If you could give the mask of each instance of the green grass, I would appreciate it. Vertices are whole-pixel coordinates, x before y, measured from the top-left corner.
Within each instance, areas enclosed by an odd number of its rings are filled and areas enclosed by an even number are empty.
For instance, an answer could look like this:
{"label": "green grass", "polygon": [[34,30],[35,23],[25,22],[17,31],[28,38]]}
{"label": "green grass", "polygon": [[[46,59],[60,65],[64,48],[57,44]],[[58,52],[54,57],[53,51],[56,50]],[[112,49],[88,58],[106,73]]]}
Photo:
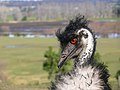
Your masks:
{"label": "green grass", "polygon": [[[17,84],[25,84],[30,81],[30,78],[35,78],[41,82],[41,83],[45,81],[45,82],[49,80],[46,79],[47,75],[46,72],[42,70],[42,63],[44,59],[44,53],[47,49],[49,46],[53,46],[56,51],[58,47],[58,45],[56,41],[58,40],[54,39],[42,38],[43,39],[37,38],[13,38],[1,37],[0,40],[0,65],[3,64],[4,64],[4,73],[6,73],[8,77],[12,82],[12,83]],[[6,48],[4,47],[8,45],[23,45],[27,47],[25,48]],[[18,80],[22,80],[22,81],[18,83],[17,79]],[[23,79],[20,79],[21,78]]]}
{"label": "green grass", "polygon": [[27,16],[27,21],[36,21],[38,19],[34,16],[29,16],[28,18]]}
{"label": "green grass", "polygon": [[102,58],[102,61],[106,64],[107,64],[109,69],[111,72],[110,73],[112,77],[114,77],[116,73],[117,70],[120,69],[120,60],[119,62],[120,54],[120,39],[99,39],[97,45],[97,51],[101,54]]}
{"label": "green grass", "polygon": [[13,21],[14,20],[13,16],[8,16],[7,19],[7,21]]}
{"label": "green grass", "polygon": [[[27,86],[37,85],[41,87],[47,86],[49,81],[47,78],[47,72],[46,72],[42,69],[42,65],[44,58],[44,54],[46,50],[47,50],[49,46],[52,46],[56,52],[59,48],[59,43],[58,43],[56,38],[16,38],[0,37],[0,68],[2,67],[2,69],[0,69],[5,74],[10,82],[14,85],[29,85]],[[97,52],[99,52],[102,57],[102,61],[107,65],[111,75],[110,79],[110,83],[111,83],[113,88],[117,88],[117,82],[115,78],[116,71],[120,69],[120,59],[119,61],[120,55],[120,39],[98,39],[97,42]],[[6,48],[4,47],[8,45],[22,45],[26,47],[18,48]]]}
{"label": "green grass", "polygon": [[107,65],[110,73],[110,82],[113,88],[117,88],[118,85],[116,79],[115,80],[115,75],[118,70],[120,70],[120,59],[119,61],[120,55],[120,39],[98,39],[97,44],[97,52],[99,52],[100,53],[102,57],[102,61]]}
{"label": "green grass", "polygon": [[116,18],[118,17],[114,18],[116,17],[112,18],[90,18],[90,20],[115,20],[120,21],[120,18]]}

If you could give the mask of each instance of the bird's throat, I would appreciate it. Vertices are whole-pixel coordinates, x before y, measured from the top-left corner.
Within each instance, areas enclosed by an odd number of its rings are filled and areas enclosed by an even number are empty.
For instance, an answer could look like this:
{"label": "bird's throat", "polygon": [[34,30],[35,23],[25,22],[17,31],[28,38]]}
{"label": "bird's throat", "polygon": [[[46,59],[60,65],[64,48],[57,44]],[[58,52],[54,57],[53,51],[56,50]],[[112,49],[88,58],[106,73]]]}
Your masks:
{"label": "bird's throat", "polygon": [[83,45],[83,49],[79,56],[78,55],[78,60],[77,61],[79,64],[80,65],[87,63],[87,65],[90,61],[91,63],[91,59],[93,55],[95,46],[94,43],[95,45],[95,41],[92,34],[90,33],[89,32],[89,37],[87,41],[83,43],[86,43]]}

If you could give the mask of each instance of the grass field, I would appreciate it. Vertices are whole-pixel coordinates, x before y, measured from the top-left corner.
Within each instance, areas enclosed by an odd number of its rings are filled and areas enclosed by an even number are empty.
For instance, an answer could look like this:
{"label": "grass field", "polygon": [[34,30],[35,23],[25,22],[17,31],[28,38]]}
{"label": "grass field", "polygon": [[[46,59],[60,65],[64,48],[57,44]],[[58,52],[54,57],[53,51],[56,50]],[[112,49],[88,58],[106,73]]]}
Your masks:
{"label": "grass field", "polygon": [[[2,75],[7,79],[8,82],[15,86],[16,85],[31,87],[36,86],[42,87],[46,87],[47,86],[49,81],[47,78],[47,72],[43,71],[42,66],[42,64],[44,60],[44,54],[46,50],[47,50],[49,46],[52,46],[56,52],[59,48],[59,43],[58,43],[56,38],[16,38],[0,37],[0,72],[3,74],[0,74],[0,76],[0,80],[3,76]],[[112,86],[112,88],[116,89],[117,87],[117,82],[115,78],[116,71],[120,69],[120,39],[98,39],[97,42],[97,52],[99,52],[102,58],[102,61],[106,64],[107,64],[111,75],[110,80],[110,82]]]}

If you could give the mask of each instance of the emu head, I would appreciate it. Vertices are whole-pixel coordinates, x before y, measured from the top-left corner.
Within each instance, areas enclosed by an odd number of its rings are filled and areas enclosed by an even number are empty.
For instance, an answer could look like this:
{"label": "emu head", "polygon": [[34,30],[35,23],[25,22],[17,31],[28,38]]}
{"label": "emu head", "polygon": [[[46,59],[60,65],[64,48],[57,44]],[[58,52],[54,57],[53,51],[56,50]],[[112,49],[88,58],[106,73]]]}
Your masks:
{"label": "emu head", "polygon": [[92,38],[92,34],[90,30],[87,25],[88,25],[88,21],[83,17],[85,16],[80,16],[82,15],[78,16],[74,19],[70,21],[68,25],[63,29],[65,30],[61,30],[59,29],[56,33],[56,35],[58,39],[60,42],[62,50],[61,52],[60,59],[58,63],[58,67],[61,68],[65,62],[69,59],[74,58],[72,59],[79,57],[81,53],[84,49],[88,47],[88,43],[92,44],[89,42],[89,38]]}

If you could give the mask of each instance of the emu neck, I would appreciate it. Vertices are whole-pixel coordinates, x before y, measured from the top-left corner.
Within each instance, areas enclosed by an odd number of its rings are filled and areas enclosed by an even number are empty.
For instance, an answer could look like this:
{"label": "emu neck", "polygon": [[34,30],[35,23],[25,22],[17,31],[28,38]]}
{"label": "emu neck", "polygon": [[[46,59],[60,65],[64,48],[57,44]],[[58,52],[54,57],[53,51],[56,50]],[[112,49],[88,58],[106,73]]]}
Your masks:
{"label": "emu neck", "polygon": [[89,37],[88,36],[88,40],[84,41],[86,40],[83,40],[83,49],[78,58],[77,57],[77,62],[79,65],[83,65],[83,64],[87,63],[87,64],[91,62],[92,59],[91,59],[94,53],[95,44],[94,46],[95,42],[93,36],[91,33],[88,33]]}

